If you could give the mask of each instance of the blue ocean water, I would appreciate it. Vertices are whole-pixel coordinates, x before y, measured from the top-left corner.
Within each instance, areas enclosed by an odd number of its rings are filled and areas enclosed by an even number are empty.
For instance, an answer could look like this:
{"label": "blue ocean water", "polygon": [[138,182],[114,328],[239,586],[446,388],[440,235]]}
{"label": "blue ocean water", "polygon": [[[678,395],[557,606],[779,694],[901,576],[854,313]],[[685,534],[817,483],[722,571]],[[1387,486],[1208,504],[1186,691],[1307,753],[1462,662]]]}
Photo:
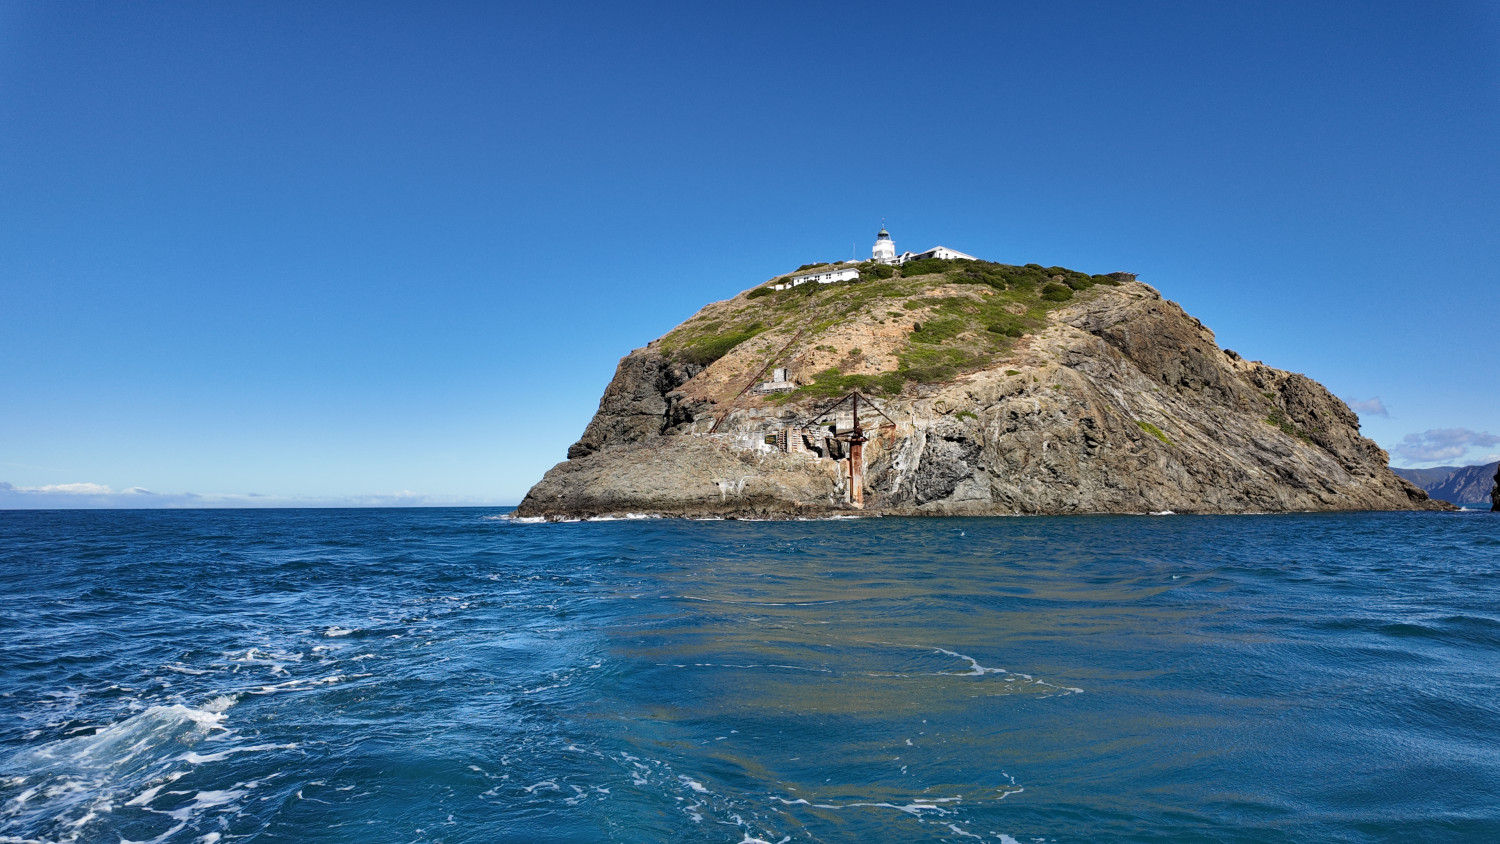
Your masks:
{"label": "blue ocean water", "polygon": [[518,524],[487,510],[373,510],[0,512],[0,841],[158,842],[941,841],[1500,841],[1500,516],[1473,514],[914,519],[766,523],[662,521]]}

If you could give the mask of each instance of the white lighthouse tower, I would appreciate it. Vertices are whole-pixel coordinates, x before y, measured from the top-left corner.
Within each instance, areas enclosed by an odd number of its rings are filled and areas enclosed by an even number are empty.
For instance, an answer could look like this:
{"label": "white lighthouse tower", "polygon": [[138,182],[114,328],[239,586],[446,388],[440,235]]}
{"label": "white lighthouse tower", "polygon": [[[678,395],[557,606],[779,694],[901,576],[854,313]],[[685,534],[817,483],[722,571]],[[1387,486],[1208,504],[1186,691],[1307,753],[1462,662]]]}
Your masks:
{"label": "white lighthouse tower", "polygon": [[896,252],[889,233],[882,224],[872,251],[872,260],[880,263],[889,264],[896,264]]}

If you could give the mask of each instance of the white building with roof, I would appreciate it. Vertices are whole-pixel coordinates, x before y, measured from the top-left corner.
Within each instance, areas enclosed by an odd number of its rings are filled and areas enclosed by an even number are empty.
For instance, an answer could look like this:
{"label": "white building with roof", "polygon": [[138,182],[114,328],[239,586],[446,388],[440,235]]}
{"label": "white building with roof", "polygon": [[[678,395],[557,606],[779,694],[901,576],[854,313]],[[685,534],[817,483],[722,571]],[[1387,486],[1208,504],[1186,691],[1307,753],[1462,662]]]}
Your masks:
{"label": "white building with roof", "polygon": [[900,265],[912,260],[934,258],[946,260],[959,259],[977,260],[974,256],[942,246],[937,246],[920,253],[905,252],[898,256],[889,233],[883,225],[877,235],[877,239],[872,250],[872,260],[880,263]]}
{"label": "white building with roof", "polygon": [[816,268],[808,271],[796,273],[786,277],[782,282],[771,285],[772,289],[783,290],[798,286],[805,283],[813,281],[824,284],[857,279],[859,275],[858,269],[853,266],[839,266],[835,265]]}

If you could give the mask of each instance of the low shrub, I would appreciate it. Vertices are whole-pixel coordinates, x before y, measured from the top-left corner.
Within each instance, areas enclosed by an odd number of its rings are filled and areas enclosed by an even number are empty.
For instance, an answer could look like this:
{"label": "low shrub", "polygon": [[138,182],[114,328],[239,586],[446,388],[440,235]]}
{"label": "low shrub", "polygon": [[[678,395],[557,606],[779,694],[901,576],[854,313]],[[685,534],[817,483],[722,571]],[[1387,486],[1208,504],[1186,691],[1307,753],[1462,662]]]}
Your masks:
{"label": "low shrub", "polygon": [[1066,301],[1072,298],[1074,294],[1074,289],[1065,284],[1054,282],[1048,282],[1043,287],[1040,294],[1043,299],[1059,302]]}
{"label": "low shrub", "polygon": [[1307,433],[1286,417],[1285,413],[1278,407],[1273,407],[1264,422],[1280,429],[1283,433],[1307,441],[1311,441]]}
{"label": "low shrub", "polygon": [[901,265],[901,273],[903,277],[911,277],[944,272],[955,262],[933,258],[913,260]]}
{"label": "low shrub", "polygon": [[924,323],[915,325],[911,337],[912,341],[935,345],[938,345],[956,336],[966,328],[966,322],[962,319],[937,319]]}
{"label": "low shrub", "polygon": [[895,372],[882,373],[878,375],[842,375],[837,367],[825,370],[814,375],[812,384],[801,387],[797,392],[817,397],[832,398],[856,391],[873,395],[894,395],[901,392],[905,383],[901,373]]}
{"label": "low shrub", "polygon": [[769,295],[775,292],[771,287],[761,287],[753,290],[747,294],[747,299],[754,299]]}
{"label": "low shrub", "polygon": [[987,262],[975,261],[955,261],[956,267],[950,271],[950,276],[954,282],[965,284],[984,284],[999,290],[1005,290],[1010,286],[1007,280],[1004,266]]}

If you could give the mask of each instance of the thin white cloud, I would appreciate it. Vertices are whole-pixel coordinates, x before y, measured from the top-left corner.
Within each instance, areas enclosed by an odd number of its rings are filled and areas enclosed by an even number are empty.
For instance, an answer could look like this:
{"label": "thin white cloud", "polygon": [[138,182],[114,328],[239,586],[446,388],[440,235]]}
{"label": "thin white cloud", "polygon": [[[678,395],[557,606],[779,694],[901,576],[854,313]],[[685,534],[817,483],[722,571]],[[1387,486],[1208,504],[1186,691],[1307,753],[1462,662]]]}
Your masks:
{"label": "thin white cloud", "polygon": [[405,507],[428,506],[497,506],[497,499],[481,499],[452,496],[434,496],[408,490],[343,497],[300,497],[245,493],[159,493],[137,486],[118,491],[104,484],[82,482],[36,486],[20,486],[0,480],[0,509],[153,508],[265,508],[288,507]]}
{"label": "thin white cloud", "polygon": [[1346,404],[1357,413],[1362,416],[1378,416],[1389,417],[1389,412],[1378,395],[1367,400],[1345,399]]}
{"label": "thin white cloud", "polygon": [[94,483],[69,483],[63,484],[46,485],[39,487],[23,487],[15,488],[20,491],[47,494],[83,495],[107,495],[114,494],[114,490],[108,486]]}
{"label": "thin white cloud", "polygon": [[1459,428],[1446,429],[1431,429],[1421,433],[1407,434],[1400,443],[1391,449],[1391,453],[1413,463],[1436,463],[1459,460],[1472,449],[1489,447],[1500,444],[1500,436]]}

